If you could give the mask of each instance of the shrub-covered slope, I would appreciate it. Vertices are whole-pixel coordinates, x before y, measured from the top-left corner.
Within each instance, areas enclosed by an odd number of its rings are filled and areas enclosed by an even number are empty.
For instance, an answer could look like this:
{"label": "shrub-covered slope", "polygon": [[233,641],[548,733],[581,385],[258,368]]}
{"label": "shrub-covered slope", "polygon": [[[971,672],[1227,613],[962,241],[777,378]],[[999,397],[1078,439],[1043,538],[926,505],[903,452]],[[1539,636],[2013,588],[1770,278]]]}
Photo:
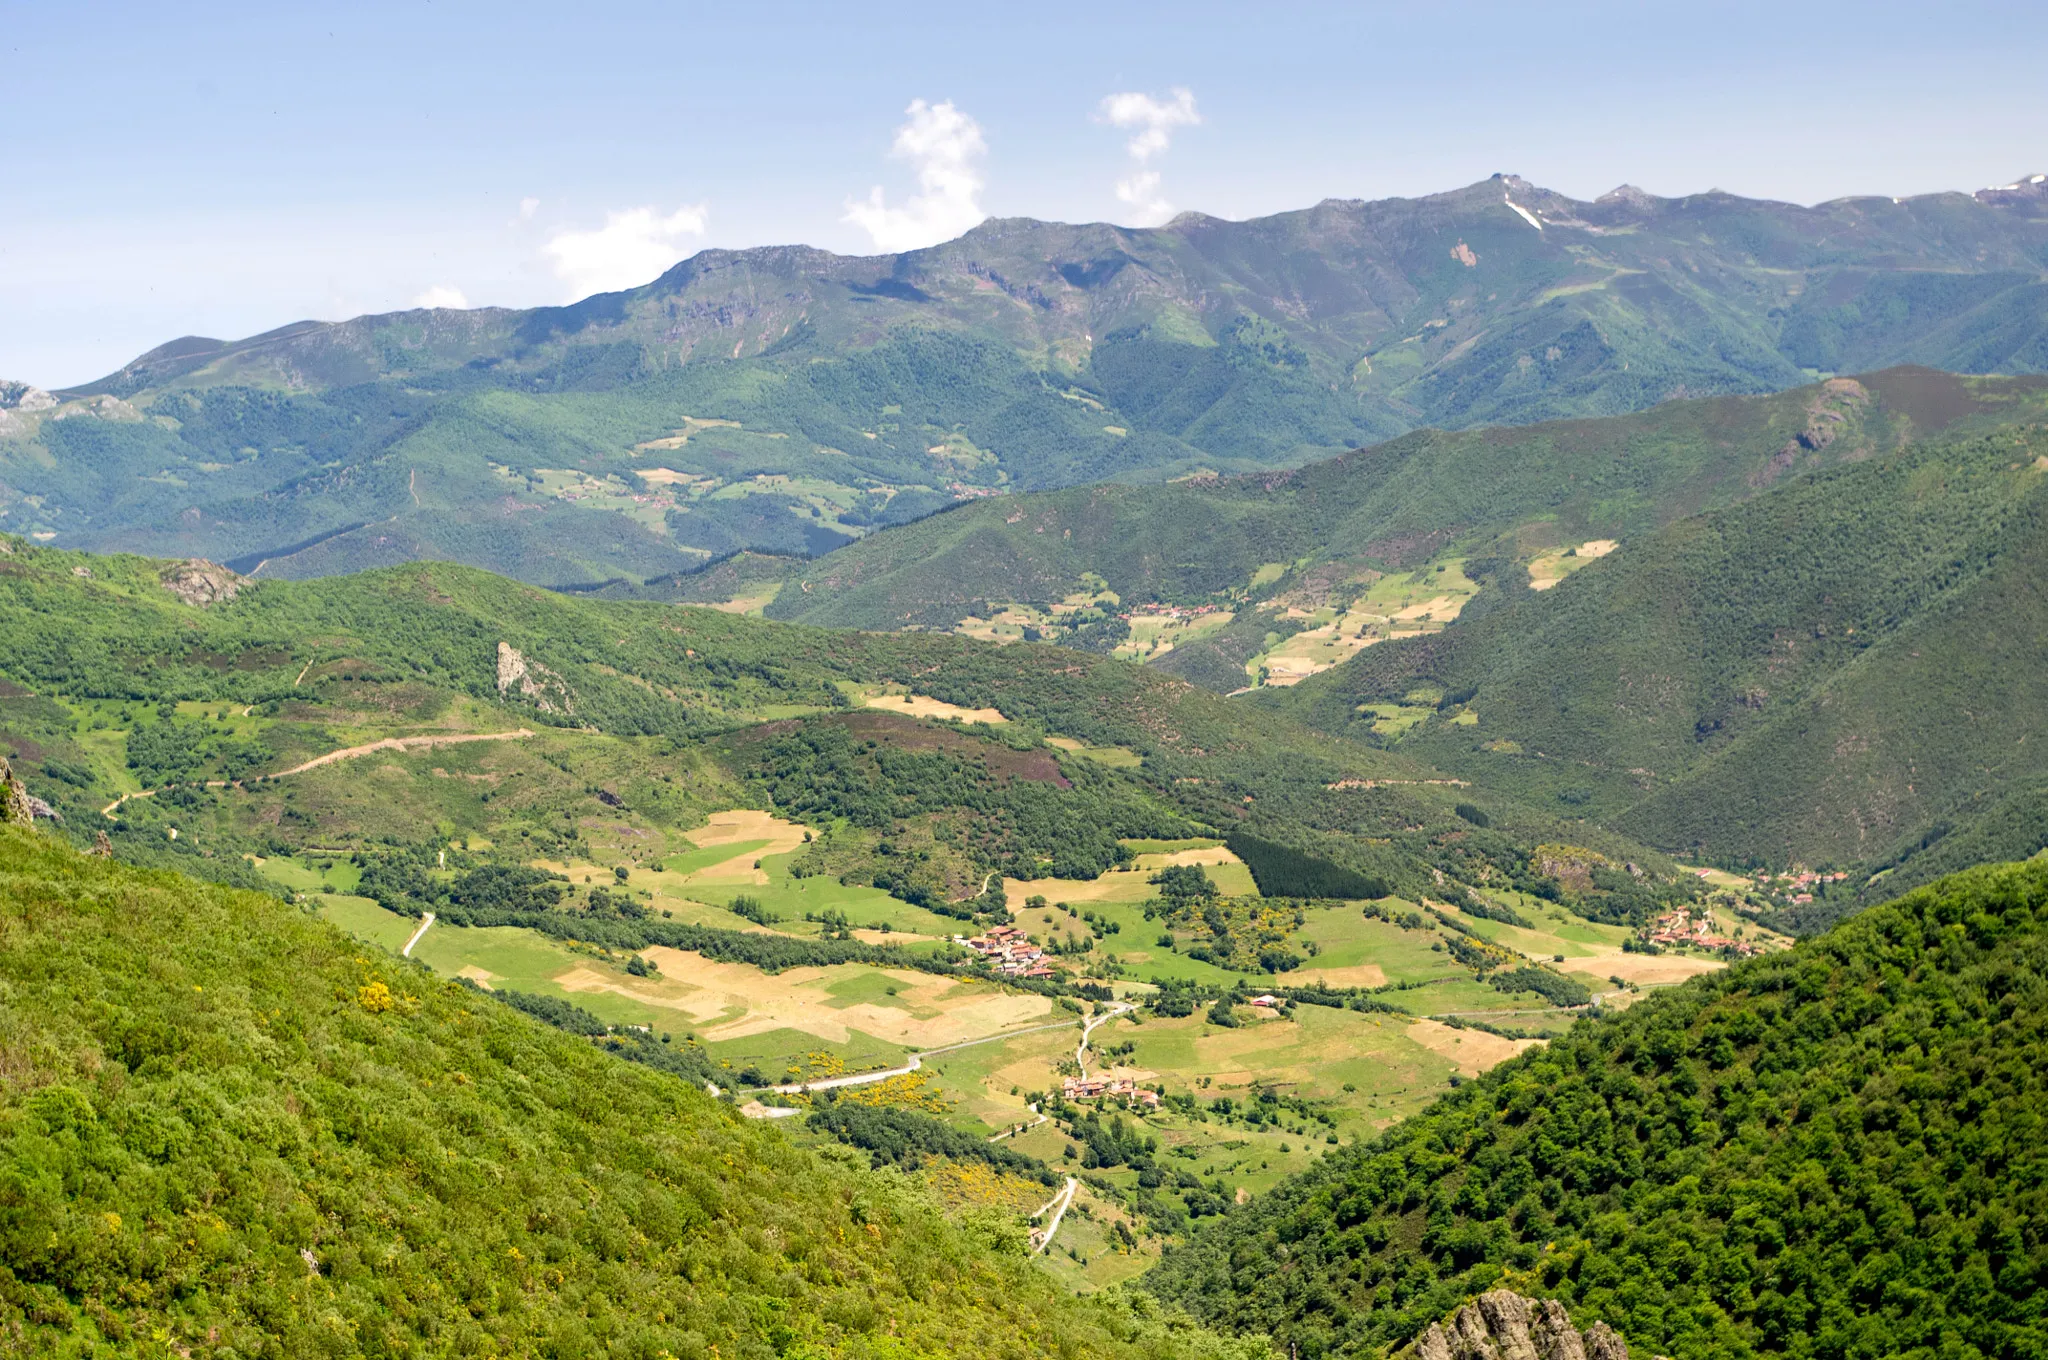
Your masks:
{"label": "shrub-covered slope", "polygon": [[1565,1300],[1576,1313],[1609,1321],[1638,1348],[1689,1360],[1738,1355],[2036,1357],[2048,1347],[2048,983],[2048,862],[1978,868],[1867,911],[1794,949],[1695,980],[1593,1021],[1490,1072],[1369,1145],[1333,1157],[1172,1252],[1148,1278],[1152,1288],[1220,1325],[1266,1329],[1305,1360],[1367,1354],[1410,1337],[1468,1296],[1496,1284]]}
{"label": "shrub-covered slope", "polygon": [[955,1230],[895,1180],[795,1151],[779,1132],[740,1120],[689,1083],[616,1060],[492,1001],[361,946],[276,900],[82,858],[47,837],[0,828],[0,1317],[9,1349],[38,1355],[179,1354],[219,1357],[422,1354],[687,1357],[1174,1356],[1218,1353],[1206,1337],[1064,1298],[1011,1247]]}
{"label": "shrub-covered slope", "polygon": [[1562,800],[1669,849],[1722,860],[1908,868],[1926,848],[2045,774],[2048,660],[2048,429],[2028,425],[1914,445],[1900,454],[1814,475],[1744,504],[1635,540],[1557,586],[1429,638],[1377,646],[1276,700],[1281,709],[1330,730],[1362,732],[1371,717],[1358,707],[1433,685],[1460,701],[1396,742],[1398,749],[1535,801]]}

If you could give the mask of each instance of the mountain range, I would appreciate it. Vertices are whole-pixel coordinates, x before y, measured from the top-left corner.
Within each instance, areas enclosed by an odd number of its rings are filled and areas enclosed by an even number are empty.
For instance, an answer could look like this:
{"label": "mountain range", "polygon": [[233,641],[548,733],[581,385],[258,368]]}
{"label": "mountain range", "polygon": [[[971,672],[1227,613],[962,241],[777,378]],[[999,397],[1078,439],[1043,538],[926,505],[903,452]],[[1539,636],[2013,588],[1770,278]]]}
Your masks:
{"label": "mountain range", "polygon": [[208,557],[258,575],[312,576],[424,557],[451,558],[550,586],[647,581],[744,548],[815,556],[884,526],[997,492],[1286,468],[1425,426],[1451,429],[1634,412],[1675,397],[1776,391],[1828,374],[1910,362],[1967,373],[2048,368],[2048,199],[2040,176],[1971,195],[1844,199],[1810,208],[1712,193],[1663,199],[1626,187],[1585,203],[1500,175],[1466,188],[1413,200],[1343,201],[1241,223],[1188,214],[1152,231],[992,219],[955,242],[895,256],[850,258],[798,247],[700,253],[646,286],[554,308],[414,311],[286,327],[240,342],[176,339],[98,381],[57,393],[0,386],[0,527],[66,546]]}

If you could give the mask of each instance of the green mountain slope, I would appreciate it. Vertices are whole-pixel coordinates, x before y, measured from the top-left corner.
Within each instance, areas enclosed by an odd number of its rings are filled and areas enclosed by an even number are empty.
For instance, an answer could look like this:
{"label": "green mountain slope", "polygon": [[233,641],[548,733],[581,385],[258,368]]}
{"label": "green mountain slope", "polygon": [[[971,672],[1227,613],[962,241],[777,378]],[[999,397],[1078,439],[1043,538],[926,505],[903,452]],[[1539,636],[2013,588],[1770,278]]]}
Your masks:
{"label": "green mountain slope", "polygon": [[431,556],[460,560],[549,585],[648,579],[742,547],[815,555],[881,526],[996,491],[1285,467],[1425,425],[1453,427],[1616,414],[1682,395],[1776,391],[1830,371],[1912,362],[1973,371],[2029,372],[2048,366],[2039,298],[2048,251],[2048,212],[2032,190],[1793,206],[1710,194],[1665,200],[1625,189],[1587,204],[1506,176],[1419,200],[1346,201],[1238,224],[1191,214],[1155,231],[997,219],[948,244],[898,256],[853,259],[800,248],[702,252],[644,287],[538,310],[418,311],[288,327],[235,343],[188,337],[160,347],[99,382],[56,396],[0,386],[0,526],[79,547],[207,556],[271,575],[306,576]]}
{"label": "green mountain slope", "polygon": [[[1155,664],[1226,691],[1251,683],[1244,664],[1271,630],[1302,626],[1291,620],[1362,596],[1378,574],[1455,554],[1484,564],[1505,583],[1522,575],[1516,563],[1593,539],[1628,540],[1685,516],[1739,501],[1806,472],[1883,453],[1944,428],[2009,424],[2048,413],[2048,384],[2038,379],[1966,379],[1922,369],[1900,369],[1774,395],[1670,402],[1634,415],[1467,432],[1425,431],[1286,473],[1148,487],[1096,486],[979,503],[868,538],[823,560],[784,567],[787,582],[765,607],[769,616],[864,628],[950,627],[1005,606],[1033,611],[1043,636],[1088,645],[1095,630],[1075,623],[1100,611],[1046,612],[1065,601],[1109,593],[1123,612],[1150,604],[1209,605],[1238,611],[1228,628],[1159,655]],[[643,591],[706,599],[759,596],[762,568],[690,576]]]}
{"label": "green mountain slope", "polygon": [[1737,862],[1861,865],[1874,869],[1907,862],[1949,827],[2039,778],[2048,633],[2041,555],[2048,547],[2048,433],[2030,424],[1985,435],[1937,440],[1792,483],[1742,506],[1682,522],[1631,543],[1550,590],[1429,638],[1381,646],[1289,693],[1279,706],[1321,727],[1362,733],[1377,721],[1371,705],[1433,686],[1457,700],[1408,729],[1397,747],[1491,786],[1568,804],[1671,849]]}
{"label": "green mountain slope", "polygon": [[40,1355],[175,1353],[223,1357],[414,1353],[857,1357],[1224,1354],[1209,1337],[1063,1297],[1022,1258],[952,1228],[894,1178],[798,1152],[777,1132],[739,1120],[685,1081],[634,1067],[387,955],[365,958],[361,946],[276,900],[82,858],[49,838],[0,828],[0,1025],[8,1058],[0,1102],[0,1311],[16,1349]]}
{"label": "green mountain slope", "polygon": [[[1372,875],[1396,891],[1456,895],[1454,885],[1529,881],[1539,845],[1564,840],[1649,866],[1666,892],[1683,889],[1668,861],[1634,843],[1463,785],[1405,756],[1341,742],[1126,661],[1047,646],[1003,647],[947,635],[847,633],[672,606],[579,599],[447,564],[421,564],[346,577],[250,583],[144,558],[91,556],[0,539],[0,737],[81,841],[105,824],[125,855],[235,877],[243,854],[373,839],[425,844],[437,827],[564,852],[630,811],[671,832],[719,806],[811,805],[849,819],[872,856],[905,825],[923,858],[905,886],[958,900],[986,873],[1046,866],[1092,879],[1119,838],[1242,830]],[[308,771],[311,787],[265,778],[335,750],[395,736],[536,732],[503,774],[513,785],[436,777],[431,752],[414,762],[412,783],[367,792],[341,771]],[[1002,717],[949,734],[851,706],[886,688]],[[100,812],[114,796],[173,784],[178,790]],[[234,598],[190,605],[199,578]],[[1484,808],[1484,827],[1459,814],[1459,803]],[[834,872],[889,872],[867,859]]]}
{"label": "green mountain slope", "polygon": [[1790,952],[1739,965],[1601,1018],[1495,1069],[1369,1146],[1343,1153],[1225,1219],[1154,1269],[1149,1285],[1221,1325],[1267,1328],[1291,1353],[1318,1360],[1398,1345],[1471,1294],[1498,1285],[1557,1298],[1620,1329],[1635,1347],[1689,1360],[1718,1356],[2035,1355],[2048,1343],[2048,1251],[2040,1115],[2048,1096],[2048,863],[1976,869],[1871,910]]}

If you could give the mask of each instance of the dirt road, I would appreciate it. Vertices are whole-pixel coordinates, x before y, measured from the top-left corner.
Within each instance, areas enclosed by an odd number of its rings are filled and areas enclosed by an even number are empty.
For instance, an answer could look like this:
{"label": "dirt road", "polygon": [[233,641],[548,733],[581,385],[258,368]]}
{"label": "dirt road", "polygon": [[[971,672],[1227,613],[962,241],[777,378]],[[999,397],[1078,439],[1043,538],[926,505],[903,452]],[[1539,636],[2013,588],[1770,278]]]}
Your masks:
{"label": "dirt road", "polygon": [[838,1077],[777,1085],[766,1089],[786,1094],[863,1085],[910,1074],[921,1070],[924,1058],[988,1043],[1004,1041],[1023,1035],[1047,1030],[1071,1028],[1073,1021],[1051,1023],[1007,1030],[991,1035],[934,1048],[913,1055],[908,1063],[899,1067]]}
{"label": "dirt road", "polygon": [[1059,1227],[1065,1213],[1072,1203],[1078,1184],[1076,1179],[1069,1175],[1061,1192],[1031,1217],[1036,1218],[1050,1209],[1054,1211],[1052,1217],[1044,1229],[1031,1234],[1032,1250],[1034,1254],[1043,1253],[1050,1244]]}
{"label": "dirt road", "polygon": [[[404,751],[478,742],[522,739],[536,735],[532,730],[522,728],[511,731],[492,733],[426,735],[386,739],[336,750],[264,777],[275,778],[298,774],[344,760],[386,750]],[[150,789],[122,795],[101,809],[103,816],[111,820],[121,806],[130,799],[155,796],[161,789]],[[209,788],[242,787],[243,780],[208,780],[203,786]]]}

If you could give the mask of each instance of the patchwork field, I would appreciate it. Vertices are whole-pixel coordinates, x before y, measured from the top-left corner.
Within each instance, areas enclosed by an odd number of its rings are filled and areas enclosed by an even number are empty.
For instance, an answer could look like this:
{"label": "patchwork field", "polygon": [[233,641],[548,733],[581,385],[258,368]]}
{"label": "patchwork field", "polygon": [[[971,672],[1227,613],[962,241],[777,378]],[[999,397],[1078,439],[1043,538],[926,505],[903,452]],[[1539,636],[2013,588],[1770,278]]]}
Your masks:
{"label": "patchwork field", "polygon": [[1255,685],[1288,686],[1348,660],[1366,647],[1382,641],[1439,632],[1455,619],[1480,587],[1464,574],[1462,559],[1452,559],[1412,571],[1380,575],[1346,606],[1326,605],[1309,608],[1282,599],[1267,605],[1280,619],[1306,621],[1310,625],[1255,655],[1245,666]]}
{"label": "patchwork field", "polygon": [[[1014,913],[1023,913],[1023,904],[1032,896],[1043,896],[1049,904],[1141,904],[1156,893],[1149,878],[1170,864],[1202,864],[1220,892],[1235,896],[1253,896],[1258,891],[1242,861],[1219,843],[1172,843],[1172,849],[1152,849],[1158,842],[1128,842],[1128,847],[1140,852],[1128,868],[1109,871],[1093,881],[1060,879],[1021,880],[1005,878],[1004,887]],[[1020,915],[1019,924],[1032,928]],[[1048,927],[1055,923],[1048,917],[1044,922]]]}
{"label": "patchwork field", "polygon": [[1527,566],[1530,589],[1540,591],[1552,588],[1567,576],[1593,561],[1614,551],[1619,545],[1616,540],[1603,539],[1589,541],[1573,547],[1541,555],[1531,560]]}
{"label": "patchwork field", "polygon": [[[1385,1011],[1297,1005],[1282,1014],[1241,1004],[1220,1024],[1205,1001],[1183,1018],[1139,1010],[1102,1022],[1092,1034],[1087,1069],[1165,1091],[1165,1107],[1122,1115],[1157,1145],[1169,1188],[1212,1206],[1258,1194],[1343,1144],[1374,1136],[1445,1089],[1541,1041],[1524,1035],[1556,1034],[1574,1018],[1532,995],[1507,995],[1478,980],[1446,950],[1444,929],[1417,904],[1326,903],[1269,914],[1303,964],[1281,975],[1235,971],[1189,955],[1195,936],[1144,915],[1156,872],[1173,865],[1199,865],[1233,900],[1259,902],[1248,869],[1224,844],[1200,839],[1126,842],[1135,864],[1095,880],[1005,880],[1016,924],[1084,975],[1108,981],[1120,998],[1142,1002],[1157,985],[1373,987]],[[1075,1289],[1097,1289],[1142,1272],[1163,1246],[1158,1224],[1144,1215],[1138,1172],[1124,1164],[1082,1169],[1077,1138],[1033,1110],[1071,1072],[1086,1003],[900,968],[853,964],[768,971],[660,946],[644,950],[645,976],[627,969],[628,958],[515,928],[469,929],[436,924],[417,943],[412,956],[442,975],[568,1000],[609,1022],[697,1040],[724,1069],[788,1082],[922,1064],[874,1097],[912,1104],[979,1138],[991,1138],[1085,1181],[1042,1266]],[[670,919],[733,929],[816,937],[829,911],[867,941],[936,949],[962,925],[869,888],[788,873],[810,829],[758,809],[727,808],[643,848],[618,885]],[[1644,988],[1721,966],[1701,956],[1623,952],[1624,927],[1591,924],[1542,899],[1498,893],[1529,925],[1465,917],[1472,933],[1556,966],[1622,1005]],[[261,865],[279,884],[316,896],[323,914],[366,941],[397,950],[417,925],[353,894],[354,865],[304,856]],[[919,1173],[944,1178],[946,1202],[1009,1211],[1047,1187],[972,1163],[948,1162]],[[541,862],[575,884],[611,885],[616,866],[581,860]],[[986,716],[915,696],[892,696],[895,706],[942,718]],[[822,1138],[795,1117],[777,1125],[797,1139]]]}
{"label": "patchwork field", "polygon": [[1234,619],[1234,612],[1226,609],[1205,608],[1196,610],[1175,609],[1133,613],[1128,619],[1130,630],[1128,639],[1114,650],[1114,655],[1140,661],[1157,659],[1178,647],[1220,631]]}

